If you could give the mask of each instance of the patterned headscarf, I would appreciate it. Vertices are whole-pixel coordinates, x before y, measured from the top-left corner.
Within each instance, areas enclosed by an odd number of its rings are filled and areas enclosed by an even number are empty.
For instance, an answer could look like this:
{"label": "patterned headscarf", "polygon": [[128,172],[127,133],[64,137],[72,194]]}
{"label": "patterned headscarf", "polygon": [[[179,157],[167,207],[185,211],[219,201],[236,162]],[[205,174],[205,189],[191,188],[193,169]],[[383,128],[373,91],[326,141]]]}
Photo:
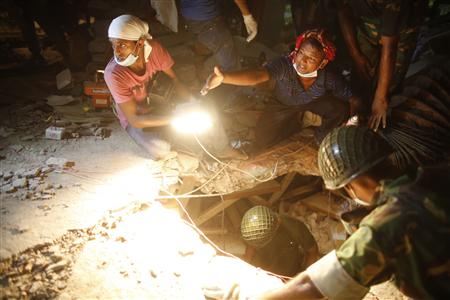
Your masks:
{"label": "patterned headscarf", "polygon": [[326,33],[323,29],[311,29],[313,30],[308,30],[303,33],[297,37],[296,43],[294,51],[290,55],[291,59],[295,59],[297,53],[300,48],[303,41],[309,38],[312,38],[318,41],[322,45],[322,49],[325,55],[325,58],[329,61],[334,60],[336,52],[336,48],[333,42],[328,39]]}

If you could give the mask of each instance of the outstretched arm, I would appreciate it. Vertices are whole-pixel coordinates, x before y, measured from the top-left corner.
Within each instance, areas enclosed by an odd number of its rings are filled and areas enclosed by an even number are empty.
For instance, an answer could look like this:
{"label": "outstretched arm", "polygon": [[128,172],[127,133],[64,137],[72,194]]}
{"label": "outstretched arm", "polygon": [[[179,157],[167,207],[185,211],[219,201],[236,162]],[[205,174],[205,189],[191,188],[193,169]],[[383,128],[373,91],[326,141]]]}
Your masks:
{"label": "outstretched arm", "polygon": [[304,272],[302,272],[291,280],[286,284],[278,289],[268,292],[256,298],[258,299],[277,300],[302,299],[321,299],[324,297],[315,286],[309,276],[309,275]]}
{"label": "outstretched arm", "polygon": [[269,72],[265,68],[261,68],[248,70],[244,70],[232,72],[223,72],[216,66],[214,69],[214,73],[210,75],[201,91],[201,95],[207,95],[208,91],[217,87],[223,83],[228,84],[243,86],[251,86],[268,81],[270,78]]}

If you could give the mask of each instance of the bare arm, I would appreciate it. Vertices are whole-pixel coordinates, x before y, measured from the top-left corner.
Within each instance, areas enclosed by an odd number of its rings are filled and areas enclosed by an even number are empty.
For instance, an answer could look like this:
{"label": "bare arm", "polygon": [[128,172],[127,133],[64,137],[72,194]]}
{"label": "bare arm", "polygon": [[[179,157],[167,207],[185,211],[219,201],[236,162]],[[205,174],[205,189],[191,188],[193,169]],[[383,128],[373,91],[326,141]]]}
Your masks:
{"label": "bare arm", "polygon": [[209,76],[206,82],[201,91],[201,95],[207,95],[208,91],[213,89],[217,87],[223,83],[242,86],[251,86],[259,84],[270,80],[270,75],[266,68],[261,68],[248,70],[244,70],[232,72],[223,72],[216,66],[214,69],[214,73]]}
{"label": "bare arm", "polygon": [[168,125],[170,122],[170,118],[167,116],[145,115],[139,115],[137,111],[137,104],[133,101],[127,101],[129,102],[119,103],[118,105],[120,109],[124,114],[131,126],[136,128],[157,127]]}
{"label": "bare arm", "polygon": [[381,54],[379,66],[378,82],[372,107],[372,115],[369,121],[369,125],[372,129],[377,130],[380,124],[384,127],[386,127],[386,113],[389,102],[388,96],[389,88],[394,73],[395,63],[398,41],[398,36],[382,36],[380,42],[381,46]]}
{"label": "bare arm", "polygon": [[342,33],[348,50],[351,57],[354,62],[358,72],[364,79],[368,81],[371,79],[371,75],[372,69],[368,60],[365,56],[360,49],[356,36],[356,27],[354,23],[354,17],[350,6],[341,3],[338,0],[338,17]]}
{"label": "bare arm", "polygon": [[248,10],[247,0],[234,0],[235,3],[238,7],[242,15],[249,15],[250,13],[249,8]]}
{"label": "bare arm", "polygon": [[266,293],[256,298],[258,299],[276,300],[303,299],[321,299],[324,297],[316,288],[310,278],[307,274],[303,272],[298,275],[291,280],[283,286],[275,290]]}
{"label": "bare arm", "polygon": [[233,72],[223,73],[224,77],[223,79],[223,83],[244,86],[251,86],[259,84],[267,81],[271,78],[266,68],[259,68],[257,69],[245,70]]}

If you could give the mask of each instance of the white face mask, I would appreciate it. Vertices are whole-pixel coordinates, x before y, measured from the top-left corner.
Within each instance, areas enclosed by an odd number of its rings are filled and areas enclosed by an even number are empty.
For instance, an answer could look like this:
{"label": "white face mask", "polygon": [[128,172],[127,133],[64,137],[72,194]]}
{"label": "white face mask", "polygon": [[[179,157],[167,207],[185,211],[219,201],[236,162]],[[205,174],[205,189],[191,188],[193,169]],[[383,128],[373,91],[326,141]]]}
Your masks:
{"label": "white face mask", "polygon": [[366,202],[357,197],[357,196],[352,187],[348,185],[347,186],[348,190],[350,191],[352,195],[350,195],[354,201],[360,205],[367,206],[368,206],[370,205]]}
{"label": "white face mask", "polygon": [[139,56],[138,55],[134,55],[133,53],[136,49],[137,45],[137,42],[135,48],[133,51],[133,52],[128,55],[124,60],[121,61],[120,62],[114,54],[114,59],[116,63],[122,66],[128,67],[129,66],[133,65],[137,60]]}
{"label": "white face mask", "polygon": [[297,73],[300,77],[309,78],[314,78],[318,76],[318,71],[316,70],[310,73],[302,73],[298,70],[297,65],[296,63],[293,63],[293,66]]}

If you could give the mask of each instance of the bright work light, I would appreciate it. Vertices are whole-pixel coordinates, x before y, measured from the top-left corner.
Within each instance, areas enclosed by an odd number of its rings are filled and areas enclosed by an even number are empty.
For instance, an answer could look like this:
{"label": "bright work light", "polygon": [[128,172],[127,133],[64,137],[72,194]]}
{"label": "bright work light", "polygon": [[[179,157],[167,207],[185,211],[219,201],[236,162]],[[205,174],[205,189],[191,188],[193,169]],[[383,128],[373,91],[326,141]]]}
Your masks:
{"label": "bright work light", "polygon": [[178,132],[185,133],[196,134],[200,134],[206,131],[212,127],[213,121],[210,114],[205,110],[200,107],[199,103],[195,102],[190,102],[178,105],[175,111],[174,117],[171,122],[171,124]]}

